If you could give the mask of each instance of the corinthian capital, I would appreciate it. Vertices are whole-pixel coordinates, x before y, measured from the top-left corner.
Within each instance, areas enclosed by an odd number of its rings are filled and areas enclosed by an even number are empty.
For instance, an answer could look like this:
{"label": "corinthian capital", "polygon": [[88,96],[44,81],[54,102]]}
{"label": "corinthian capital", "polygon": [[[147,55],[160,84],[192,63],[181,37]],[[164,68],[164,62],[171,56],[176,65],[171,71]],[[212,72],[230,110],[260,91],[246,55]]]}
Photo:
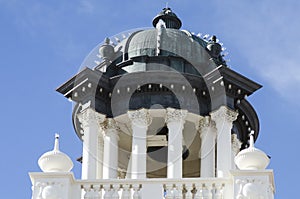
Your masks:
{"label": "corinthian capital", "polygon": [[166,117],[166,123],[173,122],[184,122],[185,119],[187,115],[187,110],[176,109],[172,108],[167,108]]}
{"label": "corinthian capital", "polygon": [[219,109],[210,113],[211,117],[214,121],[220,120],[224,120],[230,123],[231,123],[237,119],[238,113],[239,112],[234,111],[229,108],[225,106],[221,106]]}
{"label": "corinthian capital", "polygon": [[100,123],[104,122],[105,118],[105,115],[101,114],[97,112],[91,108],[87,108],[78,114],[77,116],[79,120],[79,121],[83,126],[84,127],[91,124],[92,123],[96,123],[100,124]]}
{"label": "corinthian capital", "polygon": [[215,122],[211,120],[211,117],[210,116],[206,116],[202,118],[201,119],[199,122],[199,126],[200,130],[204,128],[211,127],[215,127]]}
{"label": "corinthian capital", "polygon": [[203,133],[204,132],[205,132],[209,129],[216,130],[216,125],[214,121],[212,120],[210,116],[206,116],[202,118],[201,119],[199,122],[199,131]]}
{"label": "corinthian capital", "polygon": [[149,114],[148,110],[144,109],[140,109],[138,110],[132,111],[128,111],[128,116],[132,123],[133,124],[138,126],[145,127],[149,126],[151,124],[152,120],[151,116]]}
{"label": "corinthian capital", "polygon": [[231,135],[232,149],[234,153],[234,155],[238,155],[237,154],[240,150],[242,144],[240,140],[238,139],[236,134],[233,134]]}
{"label": "corinthian capital", "polygon": [[119,130],[119,128],[115,120],[111,118],[109,118],[105,120],[101,125],[101,126],[104,131],[109,130]]}

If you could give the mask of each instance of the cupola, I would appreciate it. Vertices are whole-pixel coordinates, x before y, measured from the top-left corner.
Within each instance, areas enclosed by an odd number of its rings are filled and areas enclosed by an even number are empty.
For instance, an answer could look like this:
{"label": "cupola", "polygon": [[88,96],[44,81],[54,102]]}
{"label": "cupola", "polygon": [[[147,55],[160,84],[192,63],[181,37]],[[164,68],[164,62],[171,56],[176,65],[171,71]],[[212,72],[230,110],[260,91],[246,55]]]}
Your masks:
{"label": "cupola", "polygon": [[181,21],[176,15],[170,8],[164,8],[153,20],[153,25],[155,28],[160,19],[164,21],[166,26],[166,28],[180,29],[182,24]]}

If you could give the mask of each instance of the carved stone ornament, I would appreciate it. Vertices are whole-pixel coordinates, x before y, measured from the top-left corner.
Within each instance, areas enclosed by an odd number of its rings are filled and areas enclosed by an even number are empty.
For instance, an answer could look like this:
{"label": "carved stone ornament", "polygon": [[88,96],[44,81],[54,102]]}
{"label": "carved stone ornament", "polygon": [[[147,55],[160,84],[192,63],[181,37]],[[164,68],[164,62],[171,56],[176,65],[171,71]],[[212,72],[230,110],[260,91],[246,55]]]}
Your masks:
{"label": "carved stone ornament", "polygon": [[119,128],[115,120],[111,118],[106,119],[102,124],[101,122],[101,127],[104,131],[112,129],[113,130],[119,130]]}
{"label": "carved stone ornament", "polygon": [[218,110],[214,111],[211,114],[210,112],[211,118],[215,121],[220,120],[224,120],[230,123],[231,123],[237,119],[238,113],[239,112],[234,111],[229,108],[225,106],[221,106]]}
{"label": "carved stone ornament", "polygon": [[187,115],[187,110],[175,109],[171,108],[167,108],[166,117],[166,123],[173,122],[183,122],[183,124]]}
{"label": "carved stone ornament", "polygon": [[49,199],[47,198],[55,199],[59,199],[62,197],[63,193],[64,184],[60,182],[46,182],[40,183],[42,182],[37,182],[34,189],[37,190],[33,196],[32,198],[35,199]]}
{"label": "carved stone ornament", "polygon": [[239,139],[238,139],[236,134],[232,134],[231,137],[232,146],[232,150],[234,153],[234,155],[238,155],[237,154],[240,150],[242,143]]}
{"label": "carved stone ornament", "polygon": [[115,120],[111,118],[106,119],[102,124],[101,122],[101,127],[103,131],[103,136],[116,136],[119,141],[118,131],[120,130],[120,129],[117,124]]}
{"label": "carved stone ornament", "polygon": [[249,199],[247,198],[259,199],[264,198],[264,196],[267,190],[263,190],[263,189],[265,182],[259,179],[248,179],[242,180],[238,179],[237,181],[236,179],[236,184],[239,185],[239,191],[237,197],[236,195],[236,199]]}
{"label": "carved stone ornament", "polygon": [[94,123],[95,122],[99,124],[104,122],[105,118],[105,115],[101,114],[97,112],[91,108],[87,108],[77,115],[78,118],[80,123],[84,126],[83,127],[90,125],[90,123]]}
{"label": "carved stone ornament", "polygon": [[151,124],[152,120],[151,116],[149,114],[148,110],[144,109],[139,109],[141,110],[129,111],[128,112],[128,116],[132,123],[134,125],[142,127],[147,127]]}
{"label": "carved stone ornament", "polygon": [[199,122],[199,130],[201,131],[205,129],[206,128],[212,128],[216,129],[216,125],[214,121],[210,119],[212,118],[210,116],[206,116],[202,118],[201,119]]}

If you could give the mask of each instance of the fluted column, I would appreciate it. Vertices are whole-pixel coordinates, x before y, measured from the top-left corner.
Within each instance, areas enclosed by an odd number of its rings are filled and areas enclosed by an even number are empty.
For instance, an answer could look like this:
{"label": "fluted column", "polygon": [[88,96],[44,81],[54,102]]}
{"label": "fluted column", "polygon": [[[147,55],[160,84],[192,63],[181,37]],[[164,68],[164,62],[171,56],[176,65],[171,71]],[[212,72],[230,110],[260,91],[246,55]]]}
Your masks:
{"label": "fluted column", "polygon": [[200,162],[201,169],[200,176],[203,177],[215,177],[215,151],[216,137],[217,131],[214,120],[213,122],[209,116],[208,115],[200,120],[199,126],[199,130],[201,141],[200,154],[200,158],[201,164]]}
{"label": "fluted column", "polygon": [[131,166],[131,178],[134,179],[142,179],[146,178],[146,158],[147,152],[146,147],[147,133],[148,127],[150,124],[152,120],[148,112],[148,110],[144,109],[139,109],[141,110],[132,111],[128,111],[128,115],[131,121],[132,133],[132,141]]}
{"label": "fluted column", "polygon": [[104,133],[103,137],[104,141],[103,158],[103,179],[107,179],[116,178],[118,177],[118,148],[119,134],[118,136],[119,129],[114,119],[108,118],[102,125],[103,133]]}
{"label": "fluted column", "polygon": [[100,131],[100,127],[98,124],[103,122],[105,118],[105,116],[96,112],[96,111],[91,108],[87,108],[83,110],[77,116],[82,126],[84,132],[83,139],[83,147],[82,168],[82,179],[96,179],[97,175],[97,153],[98,135]]}
{"label": "fluted column", "polygon": [[238,139],[236,134],[232,134],[231,136],[232,150],[232,169],[235,169],[236,167],[234,160],[235,157],[239,152],[242,144],[240,140]]}
{"label": "fluted column", "polygon": [[217,129],[217,175],[218,177],[222,177],[227,176],[229,171],[232,167],[232,162],[231,157],[232,159],[231,144],[231,131],[233,123],[233,122],[237,119],[238,113],[232,110],[225,106],[221,106],[218,110],[215,111],[210,114],[212,119],[215,121]]}
{"label": "fluted column", "polygon": [[168,154],[167,173],[167,177],[170,178],[182,178],[182,146],[183,134],[182,136],[186,116],[188,111],[184,110],[179,110],[171,108],[167,108],[166,117],[166,122],[168,129]]}

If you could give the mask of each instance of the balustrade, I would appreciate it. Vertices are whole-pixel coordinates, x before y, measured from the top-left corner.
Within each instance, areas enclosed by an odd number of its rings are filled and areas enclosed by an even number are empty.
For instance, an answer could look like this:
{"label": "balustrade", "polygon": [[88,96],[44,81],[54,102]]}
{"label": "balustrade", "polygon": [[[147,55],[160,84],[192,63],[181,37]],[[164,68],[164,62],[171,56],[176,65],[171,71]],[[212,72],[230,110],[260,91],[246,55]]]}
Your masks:
{"label": "balustrade", "polygon": [[151,193],[143,191],[143,187],[152,184],[159,184],[161,190],[151,190],[154,191],[162,191],[161,199],[221,199],[226,198],[224,194],[224,190],[230,182],[228,179],[196,179],[183,179],[179,180],[165,179],[158,179],[136,180],[121,180],[105,181],[101,180],[92,182],[87,182],[81,183],[81,188],[84,193],[83,196],[84,199],[138,199],[151,198]]}

